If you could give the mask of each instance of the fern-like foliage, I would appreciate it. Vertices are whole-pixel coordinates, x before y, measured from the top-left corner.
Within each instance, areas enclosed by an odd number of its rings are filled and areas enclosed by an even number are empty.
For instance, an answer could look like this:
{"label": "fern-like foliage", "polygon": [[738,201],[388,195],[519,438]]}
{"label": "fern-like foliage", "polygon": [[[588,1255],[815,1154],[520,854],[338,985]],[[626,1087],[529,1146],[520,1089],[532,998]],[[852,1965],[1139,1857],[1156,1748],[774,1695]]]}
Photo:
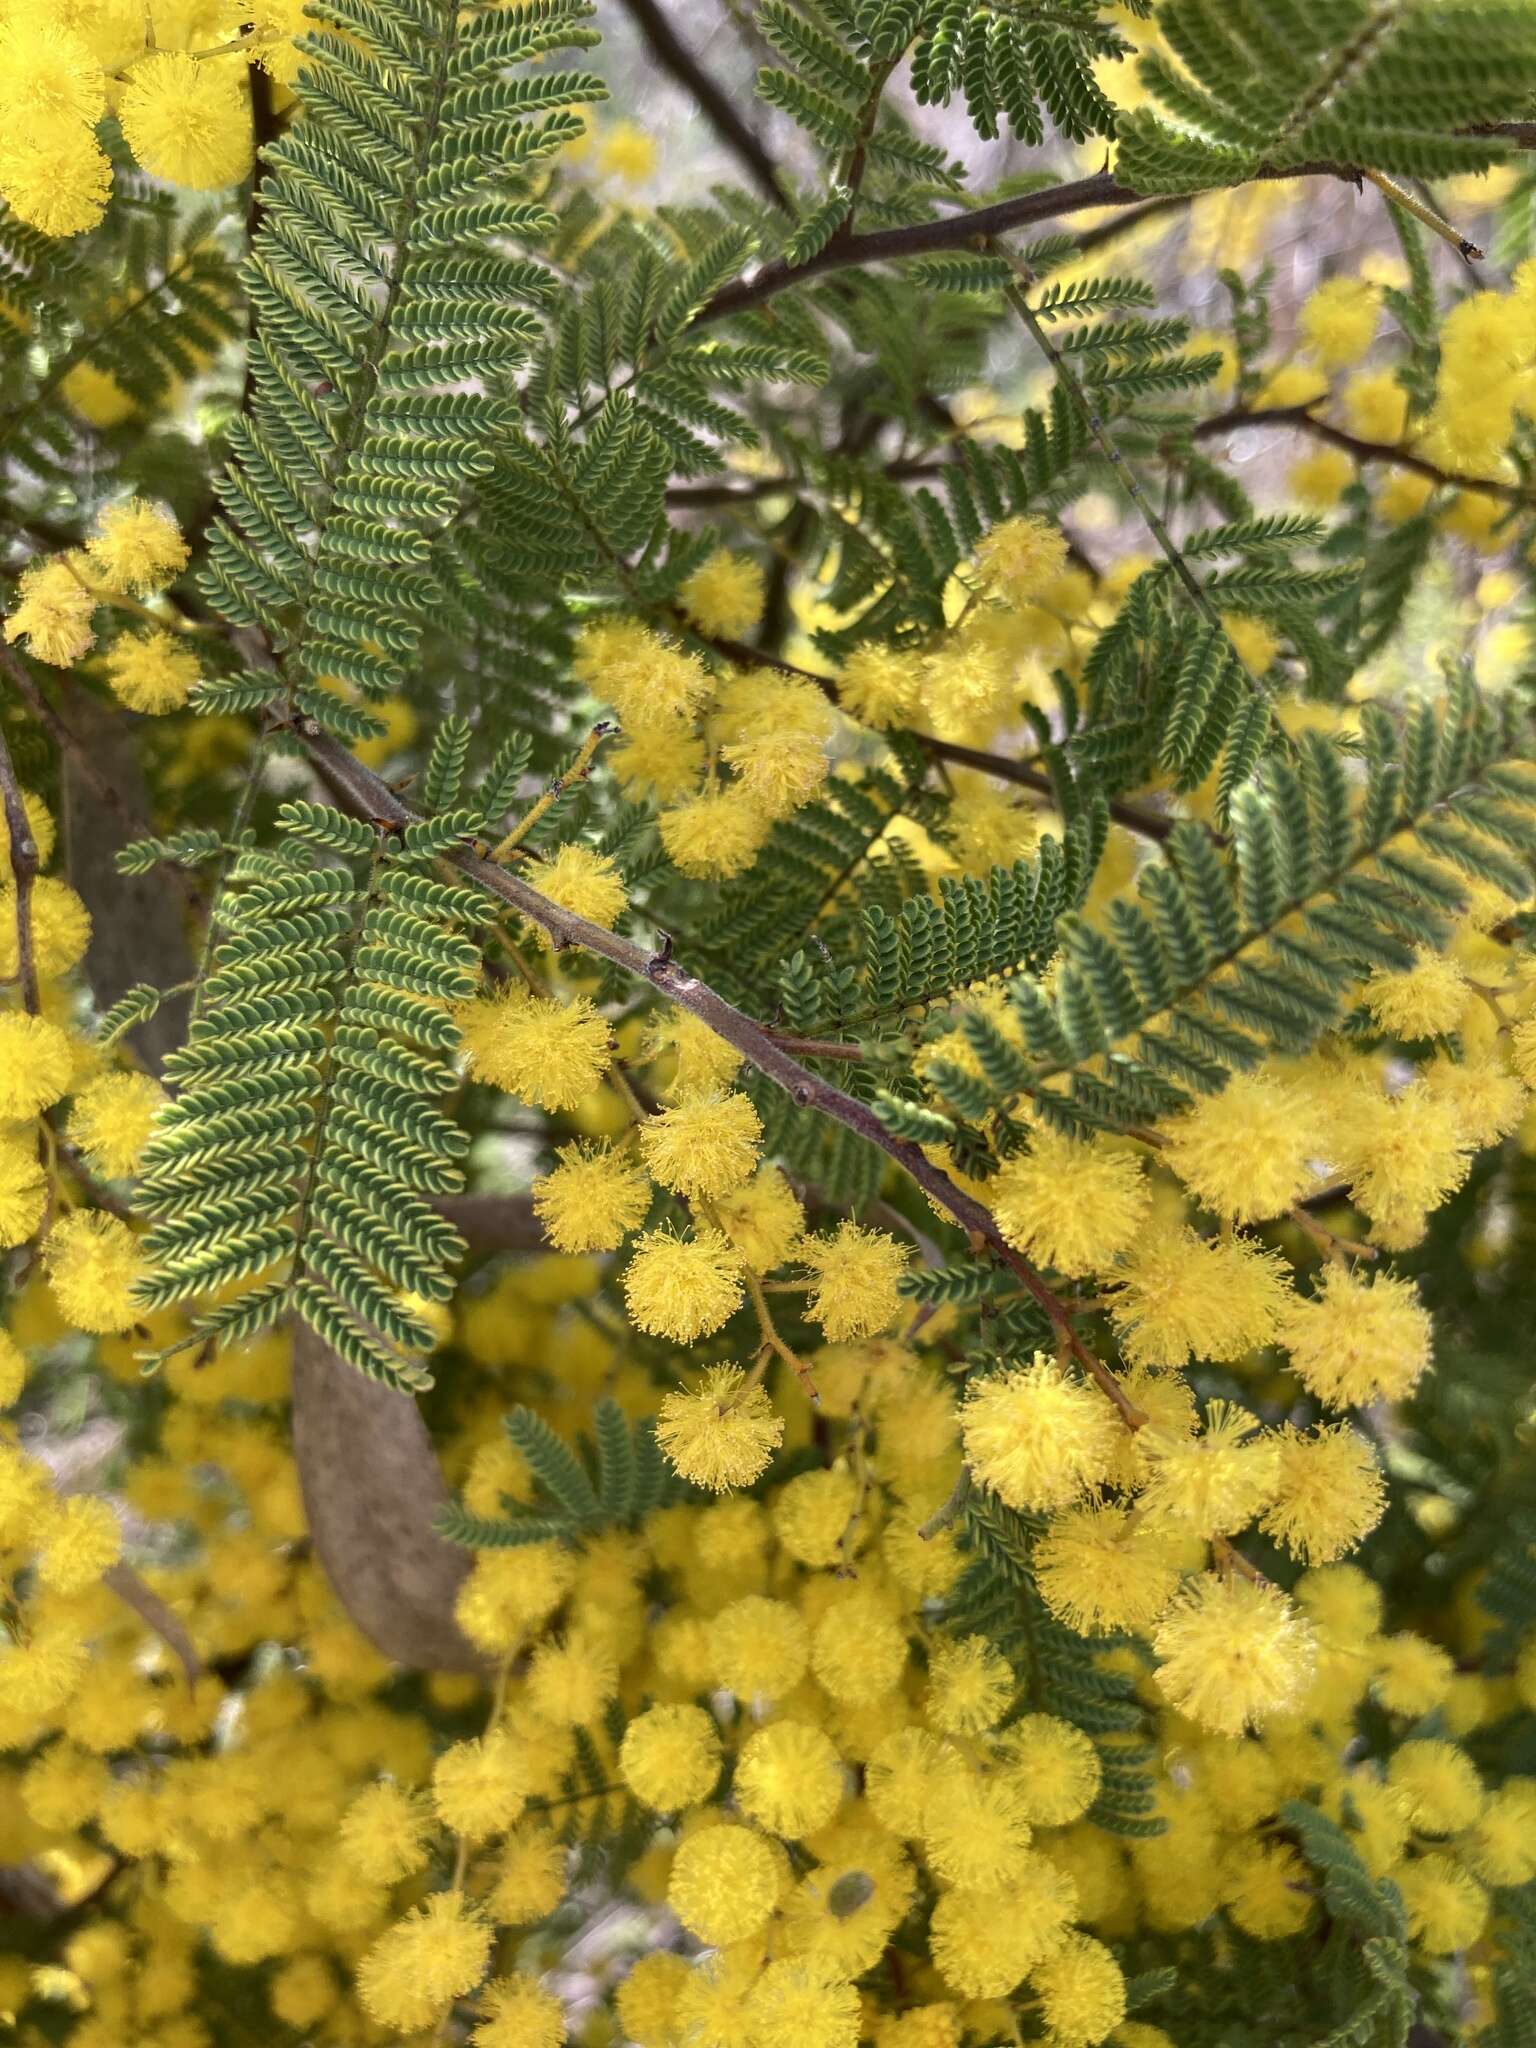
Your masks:
{"label": "fern-like foliage", "polygon": [[447,1538],[470,1549],[500,1549],[553,1540],[569,1543],[605,1528],[632,1526],[663,1504],[679,1487],[656,1443],[653,1418],[645,1418],[631,1426],[617,1402],[606,1396],[594,1405],[591,1416],[591,1442],[574,1451],[544,1420],[527,1407],[518,1407],[505,1418],[506,1434],[527,1463],[537,1487],[537,1499],[527,1506],[506,1502],[507,1512],[498,1518],[478,1515],[456,1502],[440,1513],[436,1526]]}
{"label": "fern-like foliage", "polygon": [[107,454],[131,476],[164,487],[173,437],[161,430],[146,436],[143,426],[174,382],[200,374],[241,325],[229,228],[217,210],[182,211],[167,192],[148,190],[133,173],[119,172],[116,203],[102,224],[82,245],[49,239],[0,208],[0,292],[19,317],[0,323],[0,434],[9,491],[18,505],[42,498],[51,486],[75,487],[80,474],[82,429],[92,423],[96,465]]}
{"label": "fern-like foliage", "polygon": [[[295,1310],[356,1369],[406,1390],[431,1384],[423,1360],[434,1334],[407,1297],[444,1301],[463,1242],[429,1200],[459,1187],[468,1137],[437,1105],[456,1084],[457,1031],[445,1006],[471,992],[479,972],[479,947],[468,936],[488,913],[478,892],[434,878],[433,857],[481,821],[478,808],[453,810],[408,828],[400,839],[329,807],[294,800],[279,813],[285,836],[278,852],[239,851],[218,907],[219,934],[187,1043],[166,1064],[177,1091],[145,1150],[137,1205],[154,1223],[144,1242],[155,1266],[140,1295],[149,1309],[217,1292],[220,1301],[193,1318],[191,1341],[245,1337]],[[449,786],[452,742],[439,755],[438,786]]]}
{"label": "fern-like foliage", "polygon": [[1281,170],[1320,160],[1362,165],[1412,178],[1486,169],[1506,153],[1497,136],[1471,131],[1524,113],[1536,85],[1536,23],[1520,0],[1481,0],[1449,10],[1432,0],[1387,4],[1372,0],[1169,0],[1157,17],[1171,59],[1152,53],[1141,58],[1140,75],[1155,104],[1120,118],[1117,174],[1139,191],[1179,193],[1241,182],[1265,168]]}
{"label": "fern-like foliage", "polygon": [[374,700],[399,690],[441,589],[432,551],[471,482],[491,466],[486,447],[513,417],[497,390],[540,333],[532,310],[550,295],[546,269],[499,244],[539,239],[555,223],[528,194],[529,172],[581,129],[572,106],[604,96],[600,79],[543,61],[565,47],[592,41],[583,0],[536,0],[511,12],[460,7],[447,0],[335,0],[335,29],[309,35],[300,86],[306,116],[269,150],[262,223],[245,271],[254,318],[248,411],[231,432],[232,460],[220,487],[225,516],[212,529],[202,578],[207,595],[235,624],[263,627],[279,652],[296,707],[326,729],[357,738],[358,716],[340,717],[331,678]]}
{"label": "fern-like foliage", "polygon": [[[1524,896],[1536,842],[1536,782],[1522,764],[1528,744],[1519,707],[1485,702],[1462,682],[1439,711],[1421,703],[1398,732],[1385,714],[1366,714],[1365,751],[1357,764],[1316,735],[1304,739],[1293,762],[1277,756],[1232,798],[1229,845],[1190,823],[1175,828],[1163,855],[1141,871],[1135,900],[1112,903],[1104,924],[1065,918],[1052,989],[1021,976],[1010,990],[1023,1050],[980,1015],[968,1024],[993,1102],[1027,1098],[1040,1114],[1072,1133],[1144,1123],[1178,1110],[1275,1050],[1299,1053],[1340,1022],[1362,977],[1375,968],[1404,969],[1418,947],[1440,944],[1472,878]],[[966,1090],[963,1111],[974,1119],[982,1105]]]}

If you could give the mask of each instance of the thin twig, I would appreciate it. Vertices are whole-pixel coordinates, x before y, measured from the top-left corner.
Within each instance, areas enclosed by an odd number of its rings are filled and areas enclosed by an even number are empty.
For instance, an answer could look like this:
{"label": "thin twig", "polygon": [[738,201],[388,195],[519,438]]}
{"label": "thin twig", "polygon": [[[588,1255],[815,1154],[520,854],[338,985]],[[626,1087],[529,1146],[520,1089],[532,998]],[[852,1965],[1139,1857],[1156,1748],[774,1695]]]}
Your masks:
{"label": "thin twig", "polygon": [[[992,1213],[935,1166],[915,1143],[891,1135],[871,1108],[799,1062],[762,1026],[688,971],[664,949],[649,953],[623,934],[607,930],[548,900],[517,874],[479,857],[467,846],[450,856],[459,868],[563,943],[608,960],[701,1020],[801,1107],[812,1109],[854,1132],[892,1159],[979,1247],[984,1247],[1017,1276],[1083,1370],[1103,1389],[1131,1428],[1145,1419],[1124,1394],[1110,1370],[1085,1347],[1070,1325],[1074,1311],[1002,1236]],[[292,729],[336,798],[355,815],[404,827],[417,817],[396,792],[311,721],[301,720]]]}
{"label": "thin twig", "polygon": [[789,203],[780,187],[777,170],[763,141],[742,117],[731,98],[709,74],[680,38],[657,0],[624,0],[624,4],[657,65],[671,75],[694,99],[718,137],[735,156],[761,193],[776,207],[789,211]]}
{"label": "thin twig", "polygon": [[1486,252],[1464,236],[1432,208],[1395,180],[1376,170],[1364,169],[1361,175],[1391,201],[1419,221],[1438,237],[1449,244],[1463,259],[1482,260]]}
{"label": "thin twig", "polygon": [[36,966],[32,919],[32,887],[39,868],[38,852],[8,744],[0,727],[0,799],[3,803],[15,897],[15,919],[19,985],[24,1008],[34,1016],[40,1012],[40,997]]}
{"label": "thin twig", "polygon": [[204,1667],[190,1637],[175,1613],[127,1564],[119,1562],[103,1573],[103,1583],[136,1614],[175,1654],[182,1666],[190,1687],[202,1674]]}
{"label": "thin twig", "polygon": [[568,767],[552,778],[544,792],[517,824],[512,827],[494,849],[491,859],[502,861],[524,841],[534,827],[573,785],[587,779],[597,752],[603,741],[616,730],[612,721],[600,720],[594,725]]}
{"label": "thin twig", "polygon": [[1290,426],[1351,455],[1359,464],[1384,463],[1415,473],[1436,485],[1459,490],[1476,490],[1518,505],[1536,505],[1536,491],[1502,480],[1455,475],[1404,445],[1366,441],[1315,415],[1306,404],[1258,411],[1239,406],[1209,417],[1190,429],[1191,439],[1203,440],[1246,429]]}

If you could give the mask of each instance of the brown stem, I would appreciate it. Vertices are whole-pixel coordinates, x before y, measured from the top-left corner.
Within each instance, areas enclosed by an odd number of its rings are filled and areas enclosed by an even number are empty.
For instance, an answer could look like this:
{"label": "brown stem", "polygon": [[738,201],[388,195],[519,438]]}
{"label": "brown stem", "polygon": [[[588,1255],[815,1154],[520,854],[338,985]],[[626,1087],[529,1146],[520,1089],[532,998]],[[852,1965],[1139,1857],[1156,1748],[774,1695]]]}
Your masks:
{"label": "brown stem", "polygon": [[1190,437],[1199,441],[1244,429],[1278,426],[1295,428],[1326,444],[1341,449],[1362,464],[1384,462],[1418,475],[1438,486],[1461,490],[1476,490],[1518,505],[1536,504],[1536,492],[1506,481],[1454,475],[1412,450],[1399,445],[1369,442],[1317,416],[1305,405],[1254,411],[1240,406],[1212,416],[1194,426]]}
{"label": "brown stem", "polygon": [[129,1565],[119,1562],[103,1573],[103,1583],[137,1615],[175,1654],[182,1665],[189,1687],[202,1675],[203,1665],[189,1635],[174,1612],[139,1576]]}
{"label": "brown stem", "polygon": [[[520,876],[479,857],[466,847],[452,856],[457,867],[549,933],[553,941],[595,954],[656,989],[706,1024],[800,1106],[816,1110],[859,1135],[888,1156],[979,1245],[984,1245],[1015,1273],[1061,1334],[1071,1342],[1070,1310],[1020,1254],[1004,1241],[990,1212],[929,1161],[918,1146],[889,1133],[870,1108],[798,1062],[768,1030],[687,971],[663,949],[649,953],[621,933],[609,931],[549,901]],[[336,798],[355,814],[400,828],[414,821],[416,815],[391,788],[309,720],[291,728]],[[1101,1362],[1081,1347],[1078,1362],[1109,1392],[1131,1427],[1142,1420]]]}
{"label": "brown stem", "polygon": [[693,98],[723,144],[733,153],[758,189],[775,206],[789,211],[789,204],[781,190],[775,165],[763,141],[741,116],[731,98],[705,70],[696,56],[685,46],[657,0],[624,0],[624,4],[656,64],[671,75]]}
{"label": "brown stem", "polygon": [[20,992],[25,1009],[35,1016],[40,1011],[40,999],[32,927],[32,887],[39,868],[38,849],[32,833],[8,744],[0,727],[0,799],[3,805],[15,893],[15,919]]}

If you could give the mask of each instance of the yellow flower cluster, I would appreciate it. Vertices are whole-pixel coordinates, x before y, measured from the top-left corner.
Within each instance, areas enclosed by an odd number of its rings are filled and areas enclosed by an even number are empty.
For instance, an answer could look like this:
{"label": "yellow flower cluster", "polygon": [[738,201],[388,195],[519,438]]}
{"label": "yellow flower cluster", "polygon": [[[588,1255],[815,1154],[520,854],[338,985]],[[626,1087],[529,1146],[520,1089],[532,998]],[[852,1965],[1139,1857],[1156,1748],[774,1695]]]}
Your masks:
{"label": "yellow flower cluster", "polygon": [[258,61],[286,86],[299,68],[294,39],[307,29],[302,0],[264,0],[258,5],[153,0],[142,7],[111,0],[82,5],[52,0],[14,0],[0,23],[0,193],[17,217],[49,236],[73,236],[99,225],[110,195],[113,171],[98,130],[110,108],[140,169],[175,186],[202,191],[232,187],[250,173],[253,149],[246,64]]}

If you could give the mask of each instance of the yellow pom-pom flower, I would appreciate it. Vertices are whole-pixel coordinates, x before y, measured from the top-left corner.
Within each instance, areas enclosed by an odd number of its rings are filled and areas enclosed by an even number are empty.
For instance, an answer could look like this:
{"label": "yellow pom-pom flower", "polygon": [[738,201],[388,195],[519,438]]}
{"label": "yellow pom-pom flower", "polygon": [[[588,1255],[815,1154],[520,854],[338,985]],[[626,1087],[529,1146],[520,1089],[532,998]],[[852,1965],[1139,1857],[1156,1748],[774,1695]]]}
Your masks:
{"label": "yellow pom-pom flower", "polygon": [[1032,1713],[1010,1723],[997,1747],[1009,1783],[1023,1799],[1029,1818],[1035,1825],[1054,1828],[1069,1825],[1085,1813],[1099,1793],[1103,1764],[1091,1738],[1070,1723],[1053,1716]]}
{"label": "yellow pom-pom flower", "polygon": [[433,1773],[431,1798],[444,1825],[470,1842],[505,1831],[520,1814],[528,1794],[530,1774],[511,1736],[498,1729],[479,1739],[454,1744],[439,1757]]}
{"label": "yellow pom-pom flower", "polygon": [[691,624],[707,637],[739,639],[752,632],[762,618],[765,595],[765,580],[762,567],[748,556],[718,548],[679,585],[678,598]]}
{"label": "yellow pom-pom flower", "polygon": [[1298,316],[1298,328],[1321,366],[1330,369],[1346,367],[1358,362],[1371,345],[1379,316],[1380,290],[1359,278],[1335,277],[1317,286],[1305,301]]}
{"label": "yellow pom-pom flower", "polygon": [[[53,666],[68,667],[82,658],[93,645],[92,619],[98,600],[74,572],[67,557],[50,557],[30,564],[21,574],[16,601],[6,618],[4,630],[7,642],[25,639],[30,653],[38,660]],[[0,189],[3,189],[4,155],[0,149]]]}
{"label": "yellow pom-pom flower", "polygon": [[1061,573],[1067,562],[1067,544],[1061,531],[1036,515],[1024,514],[1005,520],[985,535],[974,551],[974,572],[978,587],[1006,604],[1024,605],[1039,597]]}
{"label": "yellow pom-pom flower", "polygon": [[725,789],[709,791],[662,813],[659,822],[660,839],[668,855],[683,875],[702,880],[729,880],[751,868],[767,837],[770,821],[762,809],[744,791]]}
{"label": "yellow pom-pom flower", "polygon": [[822,1729],[783,1719],[749,1736],[739,1755],[733,1787],[735,1799],[743,1814],[768,1832],[790,1838],[800,1838],[827,1825],[844,1796],[844,1770],[833,1743]]}
{"label": "yellow pom-pom flower", "polygon": [[[611,931],[628,903],[623,880],[610,856],[574,843],[561,846],[552,859],[532,872],[530,878],[540,894],[572,914]],[[550,940],[543,926],[530,925],[540,944],[548,948]]]}
{"label": "yellow pom-pom flower", "polygon": [[1031,1972],[1031,1983],[1051,2038],[1063,2048],[1084,2048],[1103,2041],[1126,2015],[1125,1978],[1113,1954],[1103,1943],[1073,1931]]}
{"label": "yellow pom-pom flower", "polygon": [[19,1011],[0,1012],[0,1119],[7,1121],[29,1120],[61,1098],[69,1086],[74,1060],[67,1035],[51,1021]]}
{"label": "yellow pom-pom flower", "polygon": [[686,1929],[706,1944],[716,1945],[743,1940],[757,1933],[765,1924],[779,1894],[781,1867],[771,1847],[762,1837],[746,1827],[726,1823],[707,1827],[683,1840],[675,1855],[667,1891],[668,1904]]}
{"label": "yellow pom-pom flower", "polygon": [[906,1634],[882,1600],[871,1591],[856,1590],[829,1608],[814,1631],[812,1642],[812,1669],[823,1687],[834,1699],[851,1706],[870,1704],[893,1690],[901,1681],[908,1655]]}
{"label": "yellow pom-pom flower", "polygon": [[810,1656],[810,1633],[801,1615],[785,1602],[751,1594],[724,1607],[708,1627],[708,1653],[714,1676],[725,1689],[745,1703],[778,1700],[793,1691],[805,1674]]}
{"label": "yellow pom-pom flower", "polygon": [[1070,1278],[1107,1267],[1133,1240],[1146,1215],[1151,1198],[1140,1160],[1128,1148],[1099,1140],[1083,1143],[1044,1129],[1031,1134],[1030,1149],[1010,1156],[988,1186],[999,1228],[1010,1244]]}
{"label": "yellow pom-pom flower", "polygon": [[1170,1518],[1205,1539],[1235,1532],[1250,1523],[1274,1498],[1281,1474],[1278,1438],[1264,1431],[1247,1410],[1226,1401],[1211,1401],[1199,1435],[1189,1438],[1150,1428],[1139,1437],[1137,1447],[1146,1459],[1146,1478],[1141,1504],[1150,1512]]}
{"label": "yellow pom-pom flower", "polygon": [[420,1800],[393,1782],[382,1782],[369,1786],[356,1796],[341,1818],[338,1836],[339,1854],[361,1879],[380,1884],[389,1884],[420,1869],[427,1858],[433,1829],[430,1815]]}
{"label": "yellow pom-pom flower", "polygon": [[134,498],[108,506],[100,516],[97,532],[88,540],[86,549],[90,572],[95,580],[109,592],[147,596],[163,588],[187,567],[189,550],[171,513],[142,499]]}
{"label": "yellow pom-pom flower", "polygon": [[1217,1733],[1234,1737],[1287,1708],[1304,1690],[1314,1666],[1314,1639],[1306,1621],[1281,1591],[1266,1583],[1207,1574],[1193,1583],[1164,1617],[1152,1640],[1158,1660],[1157,1682],[1165,1697],[1186,1717]]}
{"label": "yellow pom-pom flower", "polygon": [[657,1442],[676,1471],[691,1482],[716,1493],[751,1484],[765,1470],[783,1437],[784,1425],[761,1385],[745,1389],[746,1375],[739,1367],[724,1365],[709,1368],[700,1387],[692,1392],[673,1391],[661,1400],[656,1427]]}
{"label": "yellow pom-pom flower", "polygon": [[534,995],[519,983],[507,983],[501,990],[461,1005],[457,1015],[471,1075],[548,1111],[569,1111],[598,1085],[610,1062],[609,1024],[583,995],[564,1002]]}
{"label": "yellow pom-pom flower", "polygon": [[608,1145],[589,1145],[578,1142],[558,1148],[555,1166],[533,1183],[533,1207],[551,1244],[560,1253],[575,1254],[615,1250],[644,1217],[650,1198],[650,1181],[627,1154]]}
{"label": "yellow pom-pom flower", "polygon": [[200,665],[195,654],[182,639],[161,628],[152,628],[138,633],[125,633],[112,642],[103,657],[108,683],[115,697],[129,709],[148,715],[161,715],[183,708],[200,679]]}
{"label": "yellow pom-pom flower", "polygon": [[859,1994],[853,1984],[831,1973],[819,1959],[811,1957],[785,1957],[769,1964],[749,1994],[746,2006],[751,2041],[760,2048],[855,2048],[859,2039],[861,2008]]}
{"label": "yellow pom-pom flower", "polygon": [[996,1726],[1017,1692],[1017,1680],[1009,1663],[985,1637],[974,1635],[937,1644],[930,1655],[926,1713],[933,1726],[953,1735],[976,1736]]}
{"label": "yellow pom-pom flower", "polygon": [[15,1246],[26,1242],[37,1228],[46,1209],[48,1185],[36,1147],[29,1136],[0,1132],[0,1246]]}
{"label": "yellow pom-pom flower", "polygon": [[619,1751],[619,1770],[639,1802],[660,1812],[672,1813],[705,1799],[719,1777],[721,1756],[718,1730],[712,1716],[693,1705],[657,1705],[629,1722]]}
{"label": "yellow pom-pom flower", "polygon": [[1329,1267],[1315,1298],[1291,1303],[1280,1334],[1290,1353],[1292,1368],[1305,1385],[1323,1404],[1334,1408],[1364,1406],[1378,1399],[1398,1400],[1410,1393],[1430,1364],[1433,1328],[1409,1281],[1384,1275],[1365,1281],[1342,1267]]}
{"label": "yellow pom-pom flower", "polygon": [[1383,1031],[1408,1040],[1443,1036],[1456,1030],[1470,994],[1465,976],[1454,958],[1421,948],[1411,969],[1393,972],[1377,971],[1365,985],[1362,999]]}
{"label": "yellow pom-pom flower", "polygon": [[102,1075],[78,1092],[71,1106],[68,1128],[69,1138],[82,1150],[91,1166],[108,1179],[123,1178],[134,1173],[157,1111],[167,1098],[151,1075],[127,1072]]}
{"label": "yellow pom-pom flower", "polygon": [[838,1341],[871,1335],[890,1327],[901,1311],[901,1299],[897,1284],[908,1263],[908,1255],[897,1241],[883,1232],[863,1229],[851,1222],[843,1222],[830,1238],[804,1238],[796,1255],[817,1279],[807,1304],[807,1314],[818,1323],[829,1340]]}
{"label": "yellow pom-pom flower", "polygon": [[1220,1093],[1209,1097],[1162,1128],[1163,1158],[1208,1210],[1239,1223],[1259,1221],[1285,1213],[1315,1181],[1310,1158],[1315,1149],[1300,1092],[1263,1071],[1233,1078]]}
{"label": "yellow pom-pom flower", "polygon": [[1066,1506],[1105,1476],[1120,1426],[1109,1403],[1093,1389],[1068,1378],[1058,1363],[1038,1352],[1031,1365],[973,1381],[960,1414],[966,1457],[976,1477],[1014,1509],[1039,1511]]}
{"label": "yellow pom-pom flower", "polygon": [[250,173],[253,146],[248,98],[244,91],[244,66],[218,60],[198,61],[184,52],[165,51],[143,58],[130,72],[117,108],[125,140],[140,166],[154,176],[193,190],[214,190],[240,182]]}
{"label": "yellow pom-pom flower", "polygon": [[40,1584],[63,1594],[79,1592],[99,1582],[103,1574],[120,1559],[122,1547],[122,1527],[116,1514],[107,1501],[80,1494],[61,1503],[57,1513],[50,1519],[38,1566]]}
{"label": "yellow pom-pom flower", "polygon": [[737,1188],[755,1169],[763,1127],[752,1103],[743,1093],[711,1093],[688,1097],[648,1118],[639,1127],[640,1149],[648,1171],[659,1183],[692,1199],[711,1199]]}
{"label": "yellow pom-pom flower", "polygon": [[644,1333],[686,1344],[719,1328],[741,1304],[743,1291],[736,1259],[725,1237],[714,1230],[697,1230],[687,1239],[662,1228],[642,1235],[622,1276],[626,1307],[630,1320]]}
{"label": "yellow pom-pom flower", "polygon": [[473,1989],[483,1976],[490,1954],[491,1930],[459,1892],[436,1893],[381,1935],[362,1957],[357,1969],[357,1995],[366,2013],[383,2026],[404,2032],[434,2027],[455,1999]]}
{"label": "yellow pom-pom flower", "polygon": [[1386,1781],[1402,1801],[1414,1830],[1425,1835],[1451,1835],[1471,1826],[1481,1817],[1487,1798],[1477,1770],[1465,1752],[1450,1742],[1433,1739],[1417,1739],[1404,1742],[1390,1757]]}
{"label": "yellow pom-pom flower", "polygon": [[1407,1912],[1410,1935],[1432,1956],[1457,1954],[1473,1947],[1489,1921],[1489,1896],[1477,1880],[1448,1855],[1434,1851],[1406,1863],[1392,1873]]}
{"label": "yellow pom-pom flower", "polygon": [[[89,124],[62,112],[27,118],[27,122],[4,116],[5,132],[0,134],[0,195],[18,219],[47,236],[63,238],[90,231],[101,223],[111,188],[111,164]],[[34,638],[33,647],[40,659],[53,659]]]}
{"label": "yellow pom-pom flower", "polygon": [[128,1329],[139,1316],[132,1290],[147,1270],[136,1237],[125,1223],[101,1212],[76,1211],[56,1222],[43,1244],[43,1259],[53,1296],[64,1319],[75,1328],[94,1334],[110,1334]]}
{"label": "yellow pom-pom flower", "polygon": [[1380,1520],[1385,1504],[1385,1486],[1370,1444],[1345,1423],[1304,1434],[1288,1426],[1276,1439],[1279,1454],[1278,1489],[1262,1521],[1262,1528],[1309,1565],[1328,1564],[1356,1546]]}
{"label": "yellow pom-pom flower", "polygon": [[567,2033],[565,2014],[559,1999],[534,1977],[521,1972],[496,1980],[486,1987],[480,2002],[480,2017],[469,2036],[476,2048],[559,2048]]}

